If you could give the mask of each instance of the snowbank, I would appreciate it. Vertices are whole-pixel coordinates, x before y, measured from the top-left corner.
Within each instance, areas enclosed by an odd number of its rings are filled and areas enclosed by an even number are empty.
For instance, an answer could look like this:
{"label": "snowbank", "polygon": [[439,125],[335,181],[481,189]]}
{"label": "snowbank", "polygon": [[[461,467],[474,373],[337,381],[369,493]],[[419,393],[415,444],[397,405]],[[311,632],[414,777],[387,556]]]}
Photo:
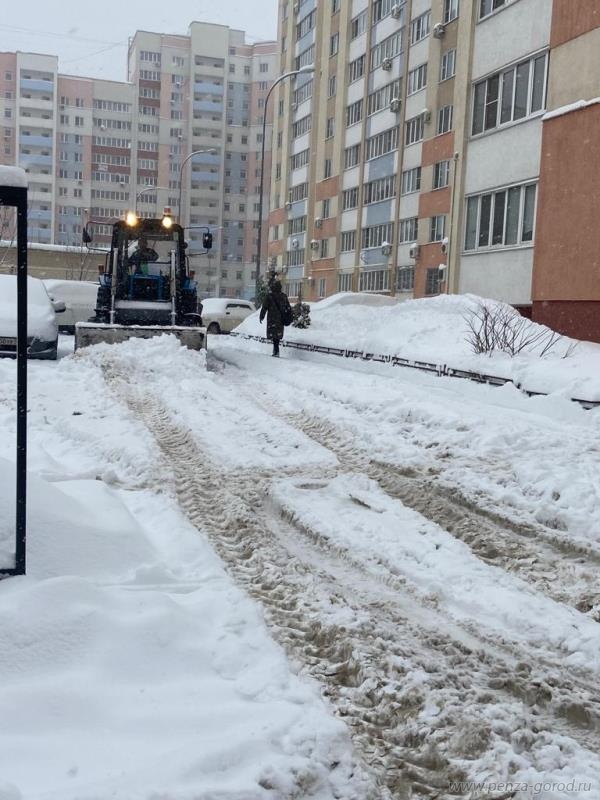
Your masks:
{"label": "snowbank", "polygon": [[[490,356],[474,355],[467,340],[468,327],[464,317],[476,308],[481,299],[472,295],[447,295],[403,302],[366,301],[371,295],[339,294],[311,306],[311,327],[305,330],[286,328],[286,338],[290,340],[419,360],[466,370],[477,371],[511,380],[532,392],[553,393],[591,401],[600,400],[600,345],[580,341],[573,354],[563,358],[575,341],[564,337],[553,352],[543,357],[533,354],[524,354],[513,357],[497,352]],[[241,334],[265,335],[265,324],[259,324],[258,314],[252,314],[235,330]],[[543,327],[529,322],[532,332]]]}

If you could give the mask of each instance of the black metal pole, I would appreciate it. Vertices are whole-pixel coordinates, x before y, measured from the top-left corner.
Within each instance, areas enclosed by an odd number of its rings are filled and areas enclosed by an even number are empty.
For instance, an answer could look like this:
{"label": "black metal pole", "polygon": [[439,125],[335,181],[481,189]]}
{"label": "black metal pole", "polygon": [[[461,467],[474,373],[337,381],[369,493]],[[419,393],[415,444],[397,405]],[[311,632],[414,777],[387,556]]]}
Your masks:
{"label": "black metal pole", "polygon": [[17,194],[17,354],[17,442],[16,465],[16,537],[15,574],[26,574],[26,513],[27,451],[27,248],[27,189],[18,189]]}

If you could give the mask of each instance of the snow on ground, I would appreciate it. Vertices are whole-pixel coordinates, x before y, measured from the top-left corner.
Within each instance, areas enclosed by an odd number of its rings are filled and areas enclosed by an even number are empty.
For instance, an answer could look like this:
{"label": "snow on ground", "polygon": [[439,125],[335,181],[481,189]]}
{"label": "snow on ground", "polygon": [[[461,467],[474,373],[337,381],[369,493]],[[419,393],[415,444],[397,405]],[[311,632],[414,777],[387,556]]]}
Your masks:
{"label": "snow on ground", "polygon": [[[566,662],[600,672],[600,639],[598,623],[578,612],[554,602],[527,587],[523,582],[497,568],[482,563],[465,544],[387,495],[375,482],[359,474],[347,474],[326,482],[313,484],[290,479],[277,483],[273,489],[273,497],[280,507],[317,535],[370,565],[374,571],[404,577],[419,596],[436,607],[446,608],[453,617],[502,636],[560,654]],[[529,610],[525,618],[520,612],[525,607]]]}
{"label": "snow on ground", "polygon": [[[553,352],[542,358],[528,353],[513,357],[500,353],[487,356],[473,354],[466,339],[467,332],[466,317],[482,300],[472,295],[442,295],[432,298],[397,302],[386,296],[347,293],[336,295],[311,305],[311,326],[304,330],[286,328],[285,339],[424,361],[511,379],[532,391],[558,394],[592,401],[600,399],[600,345],[581,341],[567,359],[563,357],[574,340],[564,338]],[[257,312],[244,320],[235,331],[253,335],[265,335],[265,323],[260,325]],[[528,323],[533,332],[544,326]]]}
{"label": "snow on ground", "polygon": [[[232,583],[208,543],[183,516],[169,492],[169,474],[162,475],[166,492],[156,493],[158,456],[155,443],[138,419],[106,388],[101,368],[92,359],[66,358],[56,364],[30,363],[28,576],[0,581],[0,797],[15,800],[90,800],[98,798],[193,800],[216,798],[243,800],[292,796],[330,799],[337,784],[356,797],[346,728],[326,711],[314,686],[293,676],[282,651],[270,640],[259,610]],[[2,360],[0,366],[0,537],[8,547],[14,514],[14,362]],[[196,389],[211,378],[199,370]]]}

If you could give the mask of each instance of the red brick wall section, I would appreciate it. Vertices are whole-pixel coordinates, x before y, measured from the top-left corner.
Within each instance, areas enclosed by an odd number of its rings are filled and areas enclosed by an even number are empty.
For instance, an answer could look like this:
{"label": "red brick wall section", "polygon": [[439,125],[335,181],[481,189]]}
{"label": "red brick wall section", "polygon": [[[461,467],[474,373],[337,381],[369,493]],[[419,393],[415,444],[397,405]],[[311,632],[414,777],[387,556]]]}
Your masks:
{"label": "red brick wall section", "polygon": [[554,0],[552,21],[551,40],[551,48],[556,47],[600,26],[600,3],[596,0]]}
{"label": "red brick wall section", "polygon": [[544,123],[540,180],[537,215],[532,291],[533,301],[587,301],[600,302],[600,205],[598,201],[600,180],[600,103],[551,119]]}
{"label": "red brick wall section", "polygon": [[316,184],[316,200],[318,201],[337,196],[339,189],[339,176],[334,176],[334,177],[327,179]]}
{"label": "red brick wall section", "polygon": [[559,301],[555,302],[533,302],[532,318],[535,322],[546,325],[559,333],[578,339],[600,343],[600,302],[583,302]]}
{"label": "red brick wall section", "polygon": [[454,131],[449,133],[437,136],[423,142],[422,153],[422,166],[427,166],[432,165],[440,161],[452,159],[454,154]]}

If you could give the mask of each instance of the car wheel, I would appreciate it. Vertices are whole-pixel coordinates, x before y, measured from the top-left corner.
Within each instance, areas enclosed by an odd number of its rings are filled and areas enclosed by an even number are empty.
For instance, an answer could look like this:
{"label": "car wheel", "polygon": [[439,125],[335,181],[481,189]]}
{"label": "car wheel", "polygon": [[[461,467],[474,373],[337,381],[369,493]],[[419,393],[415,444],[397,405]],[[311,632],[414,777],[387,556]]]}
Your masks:
{"label": "car wheel", "polygon": [[208,332],[212,334],[220,334],[220,327],[218,323],[214,322],[210,323],[210,324],[208,328]]}

